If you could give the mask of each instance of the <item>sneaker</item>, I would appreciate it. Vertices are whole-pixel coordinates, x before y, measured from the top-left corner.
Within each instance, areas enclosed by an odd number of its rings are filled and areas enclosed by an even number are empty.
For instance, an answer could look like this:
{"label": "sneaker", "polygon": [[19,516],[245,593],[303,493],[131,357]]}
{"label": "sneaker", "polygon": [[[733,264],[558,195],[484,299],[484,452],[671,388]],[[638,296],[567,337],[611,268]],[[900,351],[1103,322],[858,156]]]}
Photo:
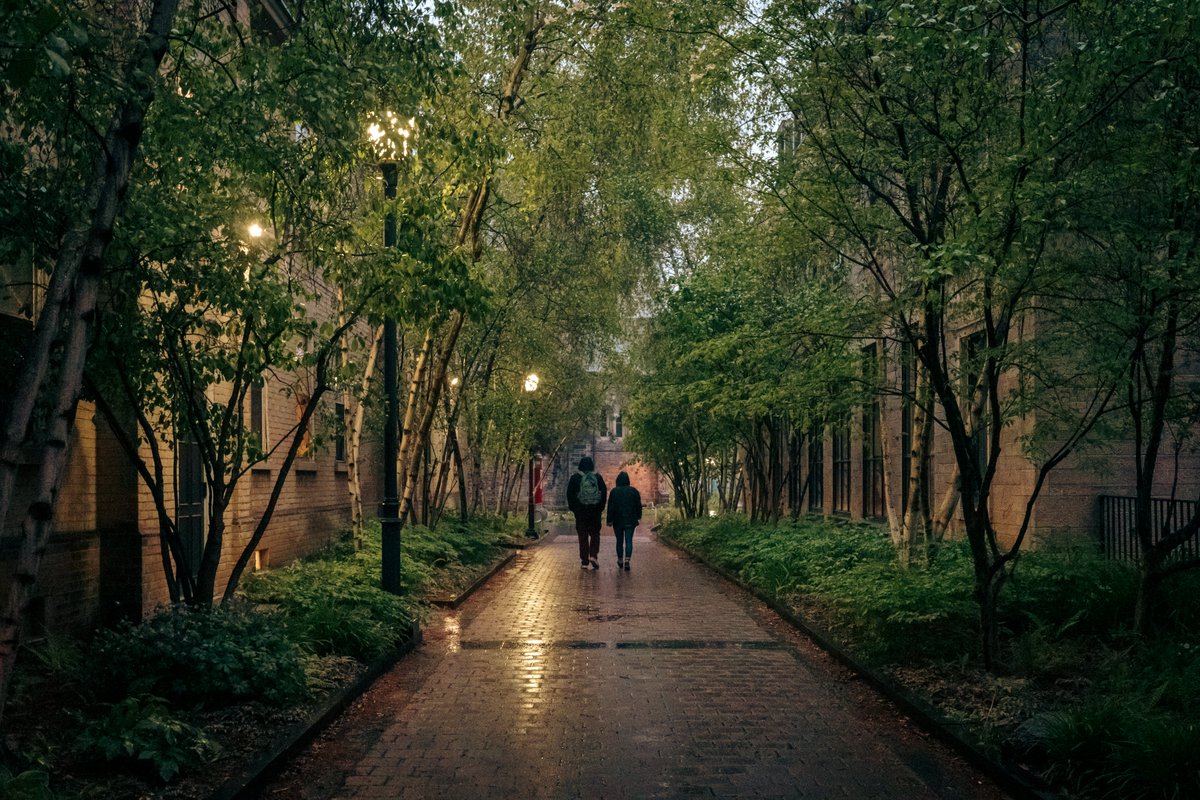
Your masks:
{"label": "sneaker", "polygon": [[589,564],[586,560],[581,563],[581,569],[586,570],[589,568]]}
{"label": "sneaker", "polygon": [[623,567],[625,571],[629,571],[630,569],[630,562],[627,558],[623,563]]}
{"label": "sneaker", "polygon": [[599,565],[597,558],[592,558],[590,561],[591,568],[594,570],[599,570]]}

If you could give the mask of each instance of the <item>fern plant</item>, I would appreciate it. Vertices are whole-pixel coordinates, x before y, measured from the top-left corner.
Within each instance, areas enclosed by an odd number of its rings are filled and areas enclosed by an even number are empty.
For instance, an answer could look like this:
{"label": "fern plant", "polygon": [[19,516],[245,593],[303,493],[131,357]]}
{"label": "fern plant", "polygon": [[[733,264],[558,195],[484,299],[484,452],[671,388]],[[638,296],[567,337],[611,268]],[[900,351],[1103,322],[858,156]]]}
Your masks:
{"label": "fern plant", "polygon": [[83,756],[108,762],[125,761],[142,762],[151,767],[164,782],[172,780],[183,768],[198,765],[215,756],[220,747],[204,730],[173,715],[163,699],[146,695],[129,697],[119,702],[104,705],[105,713],[98,718],[84,722],[75,744],[78,752]]}

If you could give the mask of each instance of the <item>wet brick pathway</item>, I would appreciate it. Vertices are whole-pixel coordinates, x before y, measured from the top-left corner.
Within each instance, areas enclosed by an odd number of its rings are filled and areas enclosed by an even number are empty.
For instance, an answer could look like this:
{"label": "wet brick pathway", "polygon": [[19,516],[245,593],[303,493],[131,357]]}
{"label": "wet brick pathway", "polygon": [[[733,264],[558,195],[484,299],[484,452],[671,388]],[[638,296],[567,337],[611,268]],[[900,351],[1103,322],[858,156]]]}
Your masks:
{"label": "wet brick pathway", "polygon": [[431,633],[445,652],[347,780],[338,798],[664,798],[717,797],[854,798],[1000,798],[1004,796],[950,756],[909,732],[890,734],[897,719],[862,709],[827,669],[767,626],[744,593],[638,530],[631,573],[616,570],[611,536],[605,536],[599,572],[579,570],[573,533],[565,533],[527,551],[458,614],[445,614]]}

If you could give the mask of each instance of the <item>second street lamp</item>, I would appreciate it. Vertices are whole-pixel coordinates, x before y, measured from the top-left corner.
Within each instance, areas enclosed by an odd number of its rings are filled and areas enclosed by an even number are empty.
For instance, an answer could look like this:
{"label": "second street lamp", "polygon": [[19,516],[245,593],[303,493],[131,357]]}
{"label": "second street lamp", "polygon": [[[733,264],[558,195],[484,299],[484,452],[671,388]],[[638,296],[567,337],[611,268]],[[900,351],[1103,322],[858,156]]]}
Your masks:
{"label": "second street lamp", "polygon": [[[536,445],[531,442],[528,463],[528,522],[525,537],[536,540],[539,536],[535,526],[535,483],[534,474]],[[530,373],[525,379],[523,387],[525,392],[530,395],[531,400],[538,387],[539,379],[538,374]]]}

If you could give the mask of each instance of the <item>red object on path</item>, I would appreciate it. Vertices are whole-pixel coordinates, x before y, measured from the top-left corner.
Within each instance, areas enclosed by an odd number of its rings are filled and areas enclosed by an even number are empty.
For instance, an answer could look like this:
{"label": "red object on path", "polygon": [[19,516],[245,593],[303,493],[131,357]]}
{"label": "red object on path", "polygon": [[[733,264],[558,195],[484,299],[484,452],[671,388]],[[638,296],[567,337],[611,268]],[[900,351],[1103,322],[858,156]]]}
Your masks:
{"label": "red object on path", "polygon": [[542,470],[543,456],[538,456],[534,462],[534,481],[535,485],[534,494],[534,503],[539,506],[543,504],[543,474]]}

